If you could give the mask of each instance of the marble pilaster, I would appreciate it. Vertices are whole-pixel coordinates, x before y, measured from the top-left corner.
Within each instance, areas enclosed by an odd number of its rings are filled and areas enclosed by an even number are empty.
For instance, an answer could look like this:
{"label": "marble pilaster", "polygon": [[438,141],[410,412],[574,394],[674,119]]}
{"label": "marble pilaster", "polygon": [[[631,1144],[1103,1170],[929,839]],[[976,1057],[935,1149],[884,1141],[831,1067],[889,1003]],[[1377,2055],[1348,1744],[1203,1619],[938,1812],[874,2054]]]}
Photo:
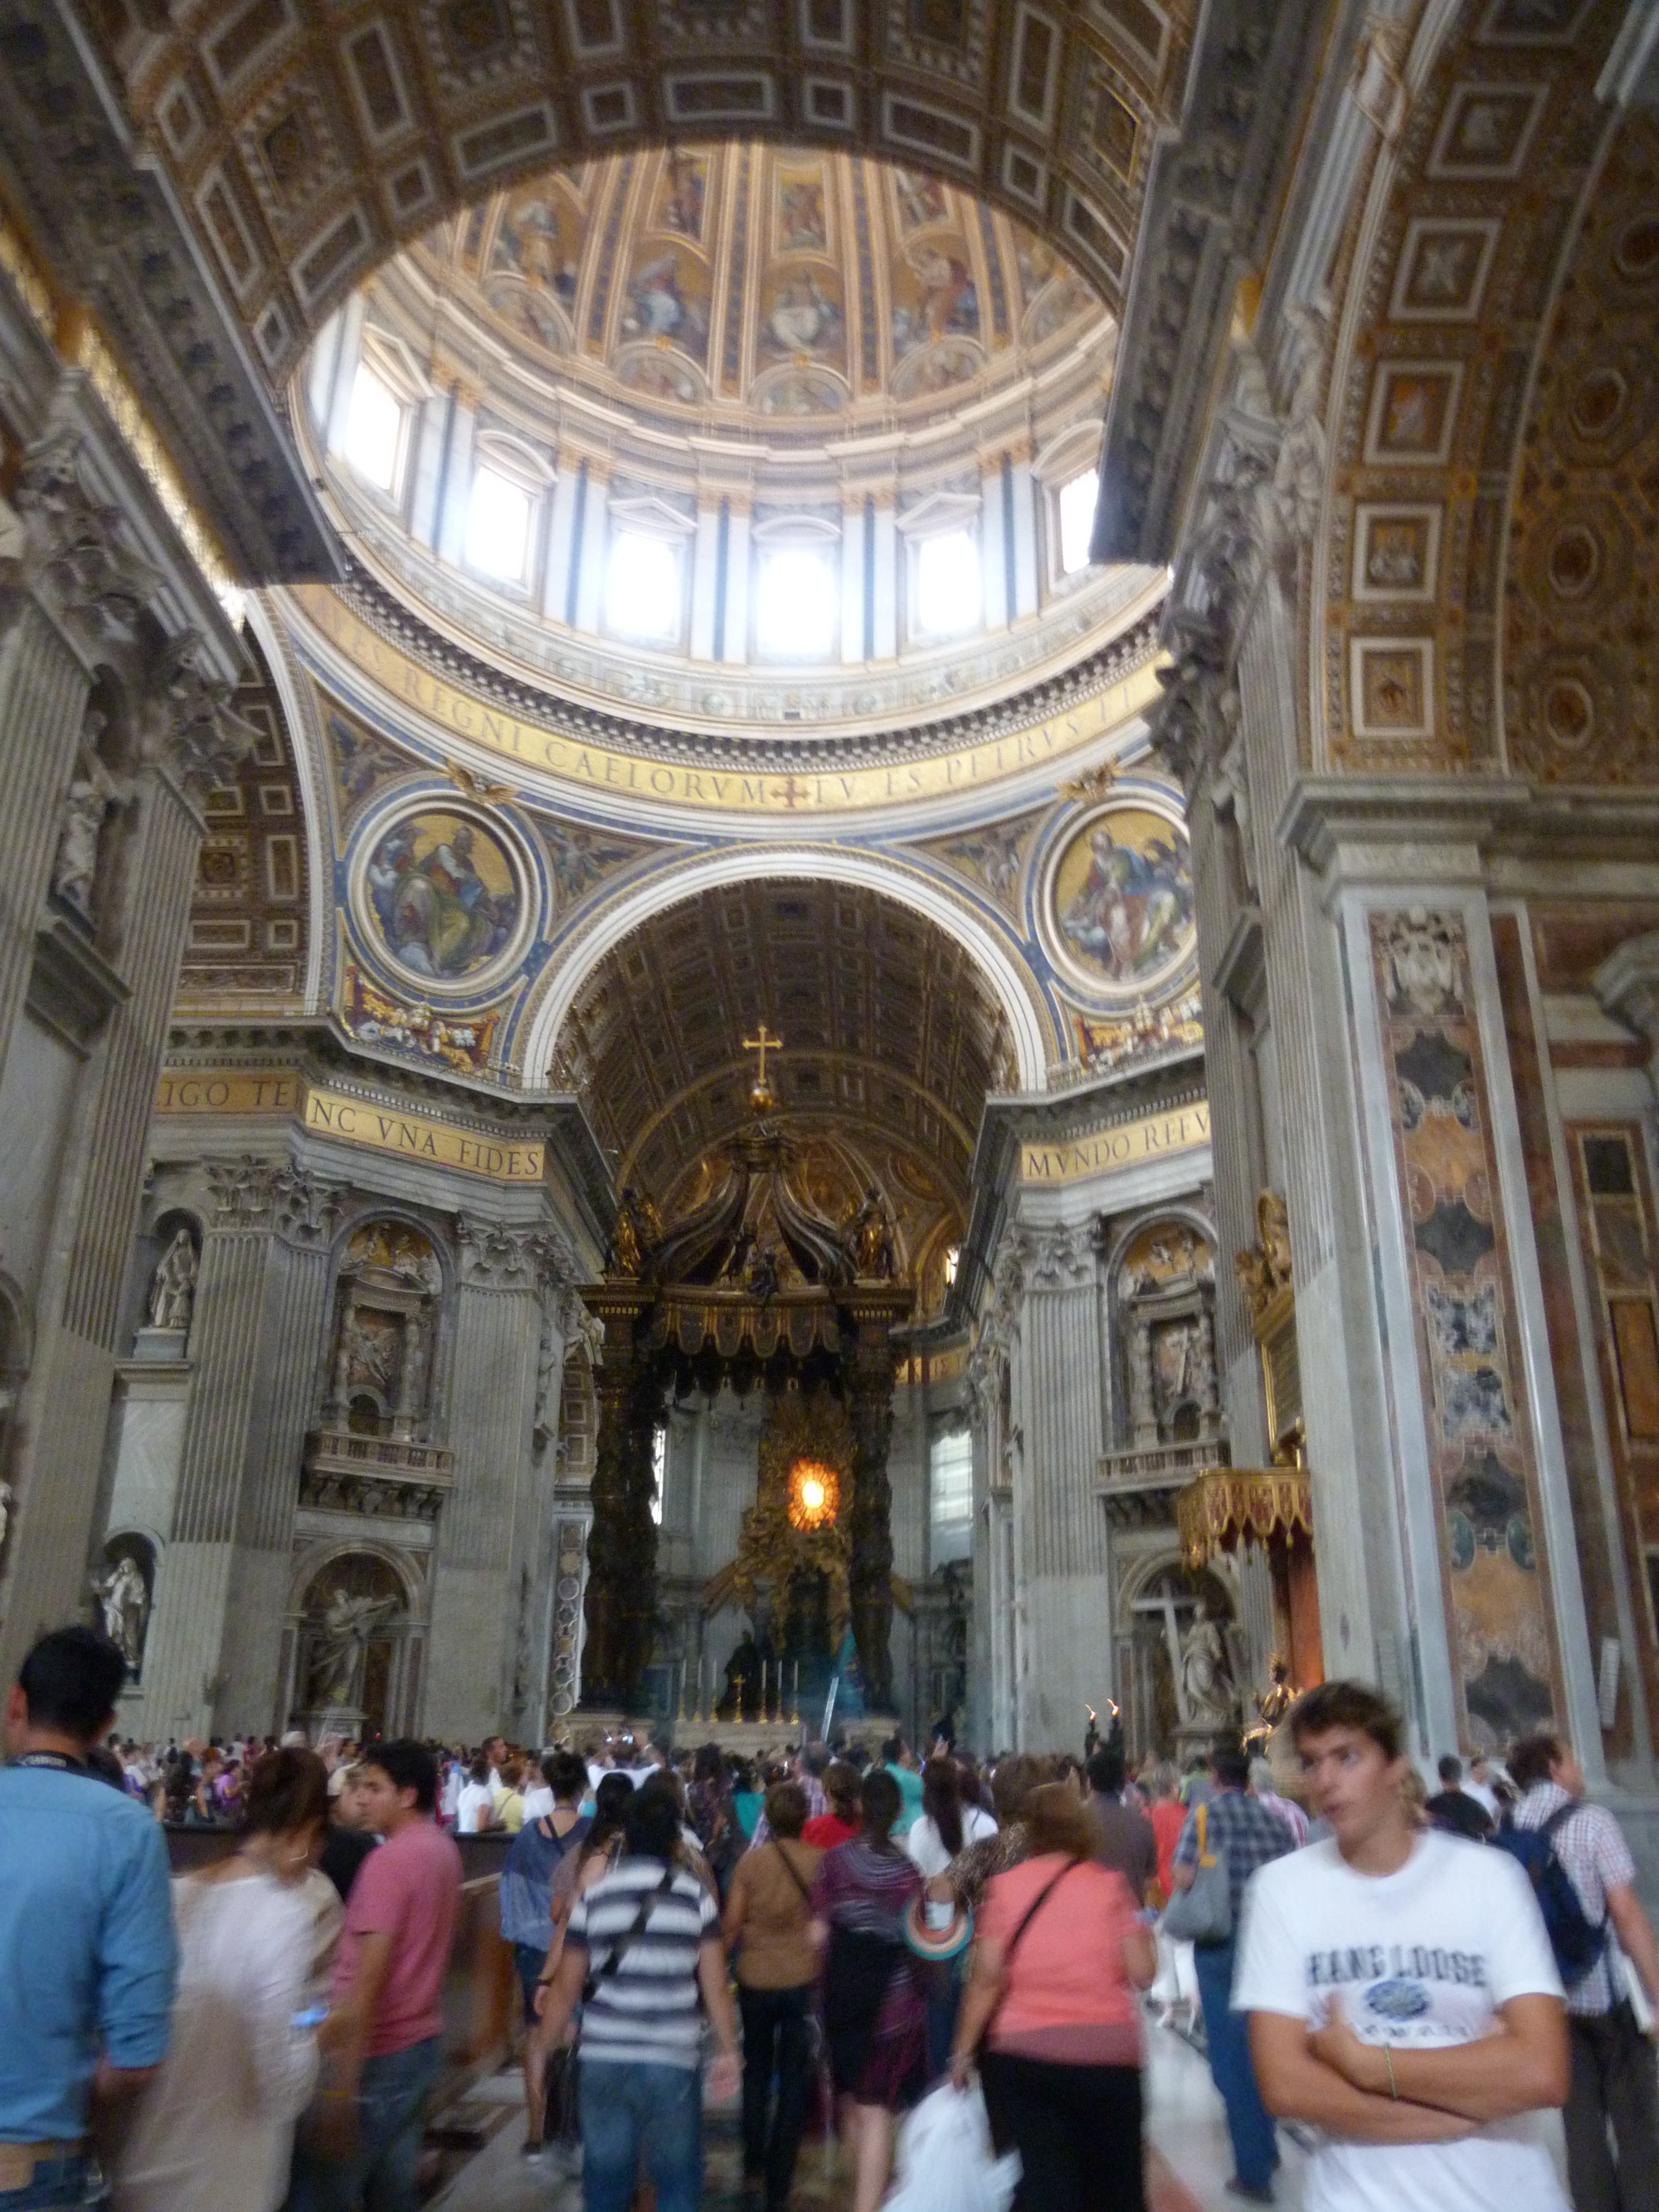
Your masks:
{"label": "marble pilaster", "polygon": [[533,1481],[544,1291],[552,1261],[545,1232],[532,1225],[507,1224],[464,1212],[457,1220],[461,1262],[456,1312],[449,1434],[454,1455],[454,1486],[438,1521],[423,1720],[431,1733],[476,1740],[503,1723],[511,1701],[521,1621],[536,1605],[545,1530],[535,1516],[551,1517],[551,1497],[539,1500]]}
{"label": "marble pilaster", "polygon": [[265,1326],[277,1163],[251,1158],[209,1165],[210,1212],[204,1231],[192,1327],[196,1371],[186,1421],[171,1537],[159,1565],[146,1670],[146,1716],[154,1732],[185,1735],[214,1732],[220,1695],[227,1686],[222,1657],[240,1498],[252,1425],[271,1350]]}
{"label": "marble pilaster", "polygon": [[1012,1491],[1013,1538],[1022,1608],[1015,1704],[1017,1737],[1022,1749],[1062,1748],[1080,1741],[1087,1704],[1100,1709],[1111,1689],[1111,1638],[1106,1531],[1096,1492],[1097,1465],[1105,1441],[1096,1257],[1092,1222],[1020,1231],[1024,1291],[1014,1357],[1024,1376],[1024,1449]]}
{"label": "marble pilaster", "polygon": [[185,938],[202,826],[196,796],[223,776],[253,734],[229,712],[229,685],[218,677],[201,639],[189,631],[170,640],[147,667],[133,711],[138,756],[118,875],[106,927],[122,993],[88,1046],[72,1093],[46,1272],[38,1296],[35,1362],[22,1397],[21,1449],[13,1479],[20,1499],[0,1655],[10,1665],[38,1625],[77,1613],[94,1537],[105,1441],[118,1358],[120,1304],[142,1184],[149,1117]]}

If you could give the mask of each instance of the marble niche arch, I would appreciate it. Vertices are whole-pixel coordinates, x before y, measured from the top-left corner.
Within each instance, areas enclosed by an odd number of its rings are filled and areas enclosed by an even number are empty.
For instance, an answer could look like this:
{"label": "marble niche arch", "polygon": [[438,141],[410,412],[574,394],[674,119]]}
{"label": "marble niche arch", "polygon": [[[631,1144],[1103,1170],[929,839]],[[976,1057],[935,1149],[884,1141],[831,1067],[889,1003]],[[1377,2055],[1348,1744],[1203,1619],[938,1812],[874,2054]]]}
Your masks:
{"label": "marble niche arch", "polygon": [[886,856],[850,846],[738,847],[684,862],[639,885],[603,913],[548,975],[529,1023],[521,1060],[530,1082],[545,1082],[563,1024],[601,960],[641,924],[708,890],[752,881],[778,880],[842,884],[871,890],[934,924],[971,957],[1006,1019],[1022,1092],[1046,1091],[1048,1071],[1063,1059],[1063,1044],[1013,933],[945,890],[934,878]]}

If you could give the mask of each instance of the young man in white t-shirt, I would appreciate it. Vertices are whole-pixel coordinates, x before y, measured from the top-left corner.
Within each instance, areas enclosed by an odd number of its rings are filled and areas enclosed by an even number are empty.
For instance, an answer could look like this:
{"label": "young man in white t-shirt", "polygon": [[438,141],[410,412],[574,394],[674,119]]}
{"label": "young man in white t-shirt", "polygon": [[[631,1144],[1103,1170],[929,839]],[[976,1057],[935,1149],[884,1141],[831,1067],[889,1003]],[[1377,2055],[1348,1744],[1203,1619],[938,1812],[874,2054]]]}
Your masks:
{"label": "young man in white t-shirt", "polygon": [[1289,1721],[1316,1811],[1330,1825],[1331,1838],[1261,1868],[1249,1888],[1232,2005],[1250,2015],[1250,2047],[1263,2101],[1276,2116],[1308,2122],[1322,2132],[1305,2181],[1305,2212],[1566,2212],[1547,2143],[1526,2115],[1565,2101],[1570,2073],[1563,1995],[1545,1929],[1524,1872],[1504,1853],[1415,1825],[1401,1791],[1407,1769],[1393,1710],[1364,1685],[1334,1681],[1304,1694]]}

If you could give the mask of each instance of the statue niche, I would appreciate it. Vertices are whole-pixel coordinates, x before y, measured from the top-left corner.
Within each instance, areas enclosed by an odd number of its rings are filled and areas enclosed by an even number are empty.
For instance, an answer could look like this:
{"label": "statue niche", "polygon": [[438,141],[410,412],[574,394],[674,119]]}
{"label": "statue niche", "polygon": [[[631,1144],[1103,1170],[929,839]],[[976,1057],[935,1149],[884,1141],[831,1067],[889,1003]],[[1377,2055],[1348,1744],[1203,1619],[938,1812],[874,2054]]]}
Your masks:
{"label": "statue niche", "polygon": [[1213,1316],[1213,1256],[1205,1238],[1181,1222],[1152,1224],[1134,1237],[1120,1267],[1117,1286],[1119,1318],[1127,1370],[1129,1422],[1134,1449],[1214,1440],[1221,1432],[1221,1410],[1215,1355]]}
{"label": "statue niche", "polygon": [[406,1223],[382,1220],[362,1224],[353,1231],[339,1272],[325,1418],[330,1426],[356,1435],[409,1440],[427,1437],[430,1426],[432,1358],[442,1277],[436,1255],[427,1237]]}
{"label": "statue niche", "polygon": [[318,1739],[328,1733],[362,1738],[398,1733],[408,1615],[404,1587],[388,1562],[370,1553],[357,1553],[334,1559],[314,1575],[303,1601],[296,1682],[297,1719]]}

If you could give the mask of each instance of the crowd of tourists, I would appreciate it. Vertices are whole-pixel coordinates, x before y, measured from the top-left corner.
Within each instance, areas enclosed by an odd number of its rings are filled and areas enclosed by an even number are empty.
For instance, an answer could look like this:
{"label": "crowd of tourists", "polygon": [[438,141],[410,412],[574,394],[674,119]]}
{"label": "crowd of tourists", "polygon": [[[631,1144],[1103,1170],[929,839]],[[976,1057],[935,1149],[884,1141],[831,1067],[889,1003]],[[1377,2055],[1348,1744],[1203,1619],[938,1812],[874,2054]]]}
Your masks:
{"label": "crowd of tourists", "polygon": [[[1237,2197],[1271,2203],[1284,2121],[1312,2131],[1304,2199],[1310,2212],[1566,2210],[1540,2116],[1563,2108],[1568,2191],[1577,2212],[1656,2212],[1659,2187],[1652,2018],[1659,1960],[1624,1836],[1559,1737],[1541,1732],[1511,1746],[1503,1766],[1443,1759],[1431,1795],[1407,1757],[1388,1703],[1358,1683],[1327,1683],[1296,1702],[1271,1765],[1224,1741],[1184,1776],[1161,1764],[1130,1774],[1114,1741],[1081,1759],[916,1757],[902,1740],[788,1747],[756,1767],[710,1745],[676,1758],[626,1739],[529,1756],[498,1737],[478,1747],[254,1741],[143,1751],[107,1741],[125,1668],[115,1645],[80,1627],[43,1637],[9,1696],[0,1795],[0,2209],[101,2203],[137,2212],[414,2212],[425,2108],[443,2066],[441,2000],[462,1887],[459,1834],[510,1831],[498,1897],[521,1993],[527,2155],[553,2175],[580,2170],[585,2212],[693,2211],[703,2203],[703,2105],[741,2094],[744,2191],[757,2208],[783,2212],[809,2124],[839,2130],[852,2212],[875,2212],[890,2186],[896,2127],[918,2100],[981,2088],[992,2143],[1019,2154],[1018,2212],[1143,2212],[1142,2071],[1153,2019],[1201,2042],[1225,2111]],[[161,1814],[184,1802],[234,1830],[212,1865],[171,1883]]]}

